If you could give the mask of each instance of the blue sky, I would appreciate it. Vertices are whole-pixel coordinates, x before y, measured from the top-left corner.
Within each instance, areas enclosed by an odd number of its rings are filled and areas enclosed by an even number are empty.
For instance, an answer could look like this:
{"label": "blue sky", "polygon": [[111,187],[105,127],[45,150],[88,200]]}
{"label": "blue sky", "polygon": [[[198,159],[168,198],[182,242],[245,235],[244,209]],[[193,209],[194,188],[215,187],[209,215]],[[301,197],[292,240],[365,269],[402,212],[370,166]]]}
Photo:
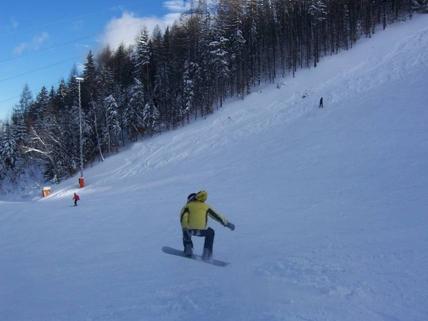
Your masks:
{"label": "blue sky", "polygon": [[89,1],[85,0],[63,1],[52,1],[46,0],[32,1],[28,0],[24,1],[16,0],[0,3],[0,40],[1,44],[0,55],[0,119],[7,119],[10,115],[12,108],[17,102],[25,84],[29,85],[34,97],[43,85],[49,86],[56,86],[62,78],[68,78],[73,65],[81,66],[89,49],[94,51],[108,44],[114,48],[121,42],[130,43],[144,24],[150,30],[158,23],[162,28],[176,19],[186,6],[186,1],[180,0],[161,1],[149,0],[136,1],[128,0],[105,0]]}

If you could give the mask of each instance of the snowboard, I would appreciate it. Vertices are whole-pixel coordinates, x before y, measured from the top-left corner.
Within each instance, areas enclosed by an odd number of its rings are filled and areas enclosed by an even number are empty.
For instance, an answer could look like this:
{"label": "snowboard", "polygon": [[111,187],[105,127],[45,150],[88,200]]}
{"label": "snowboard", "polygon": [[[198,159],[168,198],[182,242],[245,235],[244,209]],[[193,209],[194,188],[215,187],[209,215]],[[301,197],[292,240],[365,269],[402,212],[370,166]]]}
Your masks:
{"label": "snowboard", "polygon": [[219,260],[212,258],[208,260],[204,260],[203,261],[202,256],[194,254],[190,257],[185,256],[182,250],[175,249],[170,247],[164,246],[163,248],[162,246],[162,251],[167,254],[178,256],[189,259],[217,266],[224,267],[228,265],[230,263]]}

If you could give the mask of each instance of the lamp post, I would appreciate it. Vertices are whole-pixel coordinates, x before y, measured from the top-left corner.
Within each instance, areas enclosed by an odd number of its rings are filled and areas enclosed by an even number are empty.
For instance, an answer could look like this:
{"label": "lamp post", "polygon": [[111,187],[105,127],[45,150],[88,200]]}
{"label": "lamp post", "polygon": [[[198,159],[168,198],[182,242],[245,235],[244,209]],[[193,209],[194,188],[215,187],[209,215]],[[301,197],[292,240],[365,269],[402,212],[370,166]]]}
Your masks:
{"label": "lamp post", "polygon": [[83,150],[82,129],[82,118],[81,97],[81,82],[85,80],[84,79],[80,77],[75,77],[75,78],[78,83],[78,91],[79,111],[79,129],[80,137],[79,135],[80,147],[80,173],[79,184],[80,188],[83,188],[85,184],[84,182],[83,171]]}

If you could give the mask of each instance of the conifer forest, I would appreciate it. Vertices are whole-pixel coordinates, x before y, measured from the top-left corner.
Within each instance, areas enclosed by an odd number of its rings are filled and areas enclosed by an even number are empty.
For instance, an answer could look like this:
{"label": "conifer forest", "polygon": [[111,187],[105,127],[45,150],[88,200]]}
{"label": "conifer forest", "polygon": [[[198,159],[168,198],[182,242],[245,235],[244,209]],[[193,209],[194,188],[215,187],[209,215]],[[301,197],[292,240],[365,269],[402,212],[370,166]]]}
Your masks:
{"label": "conifer forest", "polygon": [[[117,49],[103,48],[88,52],[82,73],[72,67],[69,78],[61,80],[56,87],[48,88],[44,87],[34,94],[28,86],[24,87],[18,104],[14,106],[10,118],[0,124],[0,181],[17,182],[29,168],[39,168],[47,181],[57,182],[74,174],[80,169],[80,119],[82,124],[83,162],[88,166],[118,152],[126,145],[185,125],[195,119],[207,116],[222,106],[225,100],[232,97],[242,99],[261,84],[272,83],[283,77],[293,77],[299,69],[316,67],[321,58],[351,48],[358,39],[380,32],[393,22],[410,18],[415,10],[426,10],[426,1],[396,0],[221,0],[215,1],[195,0],[177,22],[164,30],[158,27],[151,31],[143,28],[132,46],[121,45]],[[81,114],[79,114],[79,98],[81,102]],[[79,83],[76,76],[84,79]]]}

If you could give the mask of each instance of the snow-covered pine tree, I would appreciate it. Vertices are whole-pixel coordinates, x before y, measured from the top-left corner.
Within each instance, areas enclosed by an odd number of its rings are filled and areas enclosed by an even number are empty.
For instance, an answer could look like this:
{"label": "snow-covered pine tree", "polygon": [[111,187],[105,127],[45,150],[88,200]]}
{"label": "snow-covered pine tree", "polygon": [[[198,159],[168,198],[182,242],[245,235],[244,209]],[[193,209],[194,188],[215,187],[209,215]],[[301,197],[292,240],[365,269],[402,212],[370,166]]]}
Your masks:
{"label": "snow-covered pine tree", "polygon": [[166,62],[168,66],[168,78],[170,82],[170,85],[168,89],[169,94],[172,98],[167,107],[169,119],[168,121],[172,126],[174,128],[182,124],[181,111],[181,99],[183,91],[183,79],[184,65],[189,53],[187,49],[189,40],[187,31],[183,28],[181,24],[176,24],[171,27],[171,37],[169,42],[170,58]]}
{"label": "snow-covered pine tree", "polygon": [[424,13],[428,13],[428,0],[412,0],[412,9],[418,12]]}
{"label": "snow-covered pine tree", "polygon": [[43,126],[43,119],[45,115],[45,114],[48,110],[49,102],[49,95],[47,89],[43,86],[38,94],[34,103],[30,105],[29,111],[30,125],[34,127],[38,127],[39,128]]}
{"label": "snow-covered pine tree", "polygon": [[209,43],[209,53],[210,53],[208,65],[209,65],[211,72],[211,76],[214,81],[214,85],[216,96],[221,107],[227,94],[227,85],[230,75],[229,63],[230,59],[229,53],[227,50],[229,39],[225,38],[220,30],[218,30],[219,32],[212,35],[214,40]]}
{"label": "snow-covered pine tree", "polygon": [[78,90],[78,83],[74,76],[76,75],[73,70],[66,84],[66,89],[64,99],[64,112],[61,114],[63,118],[61,122],[65,132],[66,140],[67,150],[69,154],[69,164],[72,171],[75,172],[79,168],[80,160],[80,152],[79,129],[79,113]]}
{"label": "snow-covered pine tree", "polygon": [[243,78],[244,77],[245,63],[245,57],[244,55],[246,40],[243,33],[244,21],[244,6],[242,0],[230,0],[228,11],[223,18],[224,19],[223,24],[226,29],[226,37],[230,40],[228,50],[230,54],[230,74],[231,72],[230,94],[231,96],[240,95],[242,98],[246,91],[246,84]]}
{"label": "snow-covered pine tree", "polygon": [[92,102],[95,101],[98,95],[98,88],[97,75],[98,75],[93,55],[90,50],[87,56],[83,71],[83,78],[84,80],[81,85],[82,99],[82,107],[85,112],[93,108]]}
{"label": "snow-covered pine tree", "polygon": [[172,123],[171,107],[173,100],[170,89],[172,85],[170,80],[172,74],[170,62],[172,60],[173,54],[170,49],[170,34],[169,27],[167,27],[163,35],[160,32],[159,28],[155,29],[153,39],[153,53],[152,60],[156,62],[156,69],[154,74],[153,95],[152,101],[157,107],[160,113],[160,120],[162,129],[171,129]]}
{"label": "snow-covered pine tree", "polygon": [[197,109],[195,112],[195,117],[199,116],[203,116],[211,113],[214,103],[217,99],[216,88],[216,79],[212,77],[213,73],[212,66],[212,56],[210,44],[213,40],[212,30],[213,20],[211,13],[208,9],[207,5],[204,0],[200,5],[200,15],[201,35],[199,47],[199,53],[198,62],[200,69],[199,75],[201,79],[199,85],[197,85],[197,92],[196,97],[198,100]]}
{"label": "snow-covered pine tree", "polygon": [[313,46],[312,60],[313,58],[313,66],[316,67],[320,57],[320,37],[321,31],[325,28],[324,24],[326,19],[327,13],[327,6],[324,0],[311,0],[309,6],[308,12],[311,17],[311,28],[312,32],[311,33]]}
{"label": "snow-covered pine tree", "polygon": [[73,90],[67,86],[64,80],[61,80],[55,95],[54,100],[55,109],[57,110],[55,120],[56,124],[55,129],[61,132],[57,136],[61,138],[61,152],[62,162],[61,166],[64,168],[61,172],[65,172],[69,175],[73,174],[77,167],[76,161],[79,156],[79,148],[78,141],[79,135],[78,112],[78,107],[73,108]]}
{"label": "snow-covered pine tree", "polygon": [[[85,114],[84,122],[85,124],[85,140],[84,151],[86,159],[93,159],[100,151],[100,138],[98,134],[100,130],[98,127],[97,116],[102,112],[102,108],[99,102],[99,98],[102,86],[99,86],[99,72],[96,66],[92,52],[89,50],[84,67],[83,74],[84,80],[82,84],[82,108]],[[103,158],[102,153],[100,153],[101,160]]]}
{"label": "snow-covered pine tree", "polygon": [[150,68],[151,54],[152,56],[151,49],[149,43],[149,38],[148,33],[145,27],[140,33],[137,38],[137,42],[133,53],[134,73],[135,77],[143,84],[143,88],[147,91],[143,93],[147,96],[149,94],[148,91],[150,87]]}
{"label": "snow-covered pine tree", "polygon": [[113,72],[109,65],[109,59],[111,59],[111,53],[108,48],[104,50],[99,59],[99,69],[97,82],[98,86],[99,94],[96,102],[99,108],[96,108],[97,112],[94,116],[94,121],[97,125],[95,126],[99,156],[102,161],[104,157],[103,154],[107,145],[105,143],[102,134],[107,131],[105,118],[106,116],[104,104],[105,104],[104,100],[115,92],[115,88],[114,77]]}
{"label": "snow-covered pine tree", "polygon": [[115,98],[111,95],[104,99],[105,117],[106,126],[105,126],[103,135],[104,139],[104,142],[107,147],[108,152],[111,153],[113,149],[118,149],[120,140],[121,129],[118,111],[118,105]]}
{"label": "snow-covered pine tree", "polygon": [[45,151],[49,155],[48,159],[50,160],[45,167],[45,178],[58,183],[61,179],[66,177],[70,174],[69,170],[67,147],[65,139],[64,132],[61,128],[54,113],[49,113],[45,118],[45,127],[38,133],[43,142],[39,146],[40,149]]}
{"label": "snow-covered pine tree", "polygon": [[131,56],[131,52],[129,48],[126,48],[122,43],[117,49],[112,56],[110,64],[113,72],[114,82],[123,89],[124,88],[128,88],[132,83],[134,78],[133,75],[133,65]]}
{"label": "snow-covered pine tree", "polygon": [[227,0],[219,0],[217,15],[212,27],[210,34],[211,41],[208,45],[210,54],[208,64],[211,71],[211,76],[214,81],[214,85],[216,96],[220,106],[222,106],[224,100],[227,95],[227,88],[229,84],[230,74],[230,67],[231,55],[229,50],[230,46],[230,40],[227,36],[227,16],[229,13],[230,8]]}
{"label": "snow-covered pine tree", "polygon": [[197,92],[201,85],[202,79],[200,73],[201,71],[199,66],[197,63],[191,62],[186,61],[184,66],[183,83],[183,91],[182,104],[180,112],[180,118],[189,122],[191,114],[196,114],[197,110],[196,105],[198,102]]}
{"label": "snow-covered pine tree", "polygon": [[144,108],[143,113],[143,121],[144,127],[150,135],[152,135],[158,131],[160,122],[160,114],[158,110],[154,105],[147,102]]}
{"label": "snow-covered pine tree", "polygon": [[2,164],[3,170],[10,171],[14,171],[17,161],[18,157],[18,146],[11,127],[9,123],[6,123],[1,137],[1,145],[0,156]]}
{"label": "snow-covered pine tree", "polygon": [[15,106],[13,110],[11,121],[11,126],[12,126],[17,143],[19,145],[26,141],[28,134],[26,120],[30,107],[33,102],[32,95],[28,85],[25,85],[20,98],[19,102]]}
{"label": "snow-covered pine tree", "polygon": [[129,102],[125,107],[123,119],[123,125],[127,128],[129,137],[132,141],[136,141],[139,135],[143,133],[144,131],[143,112],[145,104],[144,87],[142,83],[139,79],[135,78],[135,84],[130,88],[129,97],[130,97]]}

